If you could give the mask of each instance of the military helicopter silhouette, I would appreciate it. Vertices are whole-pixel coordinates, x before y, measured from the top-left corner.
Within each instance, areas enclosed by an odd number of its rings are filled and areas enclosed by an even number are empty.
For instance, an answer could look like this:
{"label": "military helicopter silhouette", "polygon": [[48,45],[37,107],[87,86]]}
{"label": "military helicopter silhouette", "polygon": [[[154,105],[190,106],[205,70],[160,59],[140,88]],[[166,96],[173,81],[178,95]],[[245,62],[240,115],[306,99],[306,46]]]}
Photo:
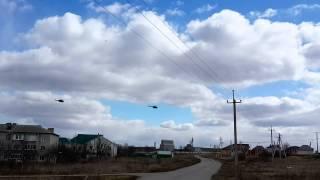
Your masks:
{"label": "military helicopter silhouette", "polygon": [[55,99],[55,101],[62,103],[65,101],[62,99]]}
{"label": "military helicopter silhouette", "polygon": [[150,107],[154,109],[158,109],[158,106],[154,105],[150,105],[147,107]]}

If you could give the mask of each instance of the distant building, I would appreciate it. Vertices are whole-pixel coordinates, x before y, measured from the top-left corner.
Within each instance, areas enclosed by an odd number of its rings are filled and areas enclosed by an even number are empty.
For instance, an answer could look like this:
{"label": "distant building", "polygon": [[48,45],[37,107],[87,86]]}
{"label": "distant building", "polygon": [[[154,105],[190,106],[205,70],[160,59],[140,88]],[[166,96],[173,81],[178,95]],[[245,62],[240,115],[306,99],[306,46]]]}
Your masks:
{"label": "distant building", "polygon": [[269,145],[266,149],[267,152],[271,154],[277,152],[283,151],[280,147],[279,145]]}
{"label": "distant building", "polygon": [[38,125],[22,125],[14,123],[8,123],[4,124],[0,124],[0,161],[21,161],[55,162],[56,160],[59,136],[54,133],[54,128],[50,128],[46,129]]}
{"label": "distant building", "polygon": [[71,143],[70,139],[64,137],[60,137],[59,140],[59,146],[70,147],[71,147]]}
{"label": "distant building", "polygon": [[314,153],[314,149],[308,145],[302,145],[302,146],[298,148],[297,153],[297,155],[312,155]]}
{"label": "distant building", "polygon": [[174,156],[174,152],[170,151],[157,151],[156,153],[156,157],[159,158],[173,158]]}
{"label": "distant building", "polygon": [[[221,154],[224,157],[233,157],[234,155],[235,149],[235,145],[233,144],[227,146],[222,149]],[[237,144],[238,155],[239,154],[247,154],[250,148],[249,144]]]}
{"label": "distant building", "polygon": [[194,152],[199,153],[210,153],[217,152],[220,150],[216,148],[201,147],[194,147]]}
{"label": "distant building", "polygon": [[156,153],[157,149],[155,147],[151,146],[144,146],[140,147],[132,146],[123,146],[119,145],[118,150],[118,156],[135,156],[146,157],[151,156]]}
{"label": "distant building", "polygon": [[266,150],[263,146],[257,146],[255,147],[251,150],[250,151],[249,155],[250,153],[250,157],[251,156],[257,157],[267,151]]}
{"label": "distant building", "polygon": [[192,144],[188,144],[184,147],[184,151],[190,152],[194,152],[195,150]]}
{"label": "distant building", "polygon": [[297,155],[297,154],[299,147],[297,146],[291,146],[287,148],[286,151],[287,155],[291,156],[296,155]]}
{"label": "distant building", "polygon": [[146,154],[153,153],[157,151],[155,147],[148,147],[150,146],[141,147],[129,146],[128,149],[131,155],[132,154]]}
{"label": "distant building", "polygon": [[83,159],[84,158],[103,157],[113,157],[117,156],[117,147],[118,145],[103,137],[103,135],[97,134],[98,135],[92,134],[78,134],[78,135],[70,140],[72,149],[76,152],[81,154]]}
{"label": "distant building", "polygon": [[172,140],[161,140],[160,149],[160,151],[172,151],[170,152],[174,151],[175,147],[174,145],[174,141]]}

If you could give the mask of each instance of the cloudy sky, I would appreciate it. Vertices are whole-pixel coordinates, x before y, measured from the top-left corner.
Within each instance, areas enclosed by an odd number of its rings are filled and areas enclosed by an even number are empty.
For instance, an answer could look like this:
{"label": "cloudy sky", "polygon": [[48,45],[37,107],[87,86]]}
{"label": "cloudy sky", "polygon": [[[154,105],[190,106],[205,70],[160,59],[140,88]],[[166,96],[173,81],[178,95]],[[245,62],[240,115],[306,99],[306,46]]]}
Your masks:
{"label": "cloudy sky", "polygon": [[[45,127],[53,127],[60,136],[72,137],[78,133],[101,133],[111,140],[121,144],[150,145],[163,139],[174,139],[177,146],[184,145],[193,138],[196,146],[209,146],[219,143],[219,137],[223,137],[224,145],[228,145],[233,138],[233,126],[232,105],[225,102],[232,97],[231,90],[235,89],[237,98],[244,102],[238,105],[238,125],[239,141],[253,145],[267,145],[270,141],[270,126],[274,127],[276,133],[281,133],[284,141],[292,145],[315,144],[314,132],[320,131],[320,122],[318,118],[320,113],[320,27],[319,4],[315,1],[284,0],[280,3],[274,0],[263,3],[259,0],[234,2],[227,0],[201,0],[197,1],[177,0],[168,1],[152,0],[70,0],[66,1],[46,0],[0,0],[0,123],[15,122],[23,124],[40,124]],[[54,102],[55,98],[63,98],[65,103]],[[147,105],[158,105],[160,109],[152,109]]]}

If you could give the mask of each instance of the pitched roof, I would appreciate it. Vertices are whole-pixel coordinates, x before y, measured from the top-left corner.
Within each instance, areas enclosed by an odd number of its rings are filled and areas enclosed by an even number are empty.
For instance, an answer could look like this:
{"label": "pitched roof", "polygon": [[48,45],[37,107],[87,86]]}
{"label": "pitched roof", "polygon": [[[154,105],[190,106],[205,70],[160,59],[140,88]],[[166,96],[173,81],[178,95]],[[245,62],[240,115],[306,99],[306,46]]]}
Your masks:
{"label": "pitched roof", "polygon": [[[249,144],[237,144],[238,150],[245,149],[249,149],[250,148]],[[223,148],[223,150],[232,150],[234,146],[234,144],[230,144],[232,145],[229,145]]]}
{"label": "pitched roof", "polygon": [[70,142],[71,144],[70,139],[64,137],[60,137],[59,140],[59,144],[70,144]]}
{"label": "pitched roof", "polygon": [[297,146],[291,146],[286,149],[288,150],[292,150],[299,149],[299,147]]}
{"label": "pitched roof", "polygon": [[262,151],[266,149],[262,146],[257,146],[255,147],[251,150]]}
{"label": "pitched roof", "polygon": [[22,125],[14,123],[8,123],[6,124],[0,124],[0,132],[4,132],[9,133],[7,132],[20,133],[36,133],[49,134],[58,135],[54,133],[53,133],[47,129],[42,127],[41,125]]}
{"label": "pitched roof", "polygon": [[78,134],[78,135],[70,140],[72,144],[73,143],[80,144],[84,144],[90,141],[91,140],[101,136],[103,135],[87,134]]}
{"label": "pitched roof", "polygon": [[308,145],[303,145],[298,149],[301,151],[313,151],[313,148]]}

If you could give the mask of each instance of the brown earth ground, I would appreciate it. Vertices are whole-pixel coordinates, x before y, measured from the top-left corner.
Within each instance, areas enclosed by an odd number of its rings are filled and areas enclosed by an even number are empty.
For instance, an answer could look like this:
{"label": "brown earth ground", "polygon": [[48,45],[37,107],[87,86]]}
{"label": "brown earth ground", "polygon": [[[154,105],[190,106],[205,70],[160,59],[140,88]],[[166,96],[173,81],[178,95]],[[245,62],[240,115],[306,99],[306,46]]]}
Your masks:
{"label": "brown earth ground", "polygon": [[200,162],[200,160],[192,155],[176,155],[174,158],[162,159],[142,158],[144,157],[137,158],[125,157],[114,159],[91,162],[55,164],[33,164],[23,165],[3,166],[5,165],[0,166],[0,175],[52,175],[59,175],[94,174],[103,174],[134,173],[161,172],[169,171],[192,165]]}
{"label": "brown earth ground", "polygon": [[0,177],[0,180],[135,180],[139,177],[133,176],[109,176],[111,175],[105,176],[107,175],[93,176],[78,175],[70,176],[66,176],[60,175],[62,176],[28,176],[10,177]]}
{"label": "brown earth ground", "polygon": [[[320,160],[319,156],[291,156],[284,159],[275,159],[271,162],[271,158],[248,158],[244,161],[240,161],[239,172],[239,176],[241,180],[315,180],[320,179]],[[223,164],[220,170],[217,174],[213,176],[212,180],[230,180],[234,179],[234,162],[229,160],[220,160]]]}

